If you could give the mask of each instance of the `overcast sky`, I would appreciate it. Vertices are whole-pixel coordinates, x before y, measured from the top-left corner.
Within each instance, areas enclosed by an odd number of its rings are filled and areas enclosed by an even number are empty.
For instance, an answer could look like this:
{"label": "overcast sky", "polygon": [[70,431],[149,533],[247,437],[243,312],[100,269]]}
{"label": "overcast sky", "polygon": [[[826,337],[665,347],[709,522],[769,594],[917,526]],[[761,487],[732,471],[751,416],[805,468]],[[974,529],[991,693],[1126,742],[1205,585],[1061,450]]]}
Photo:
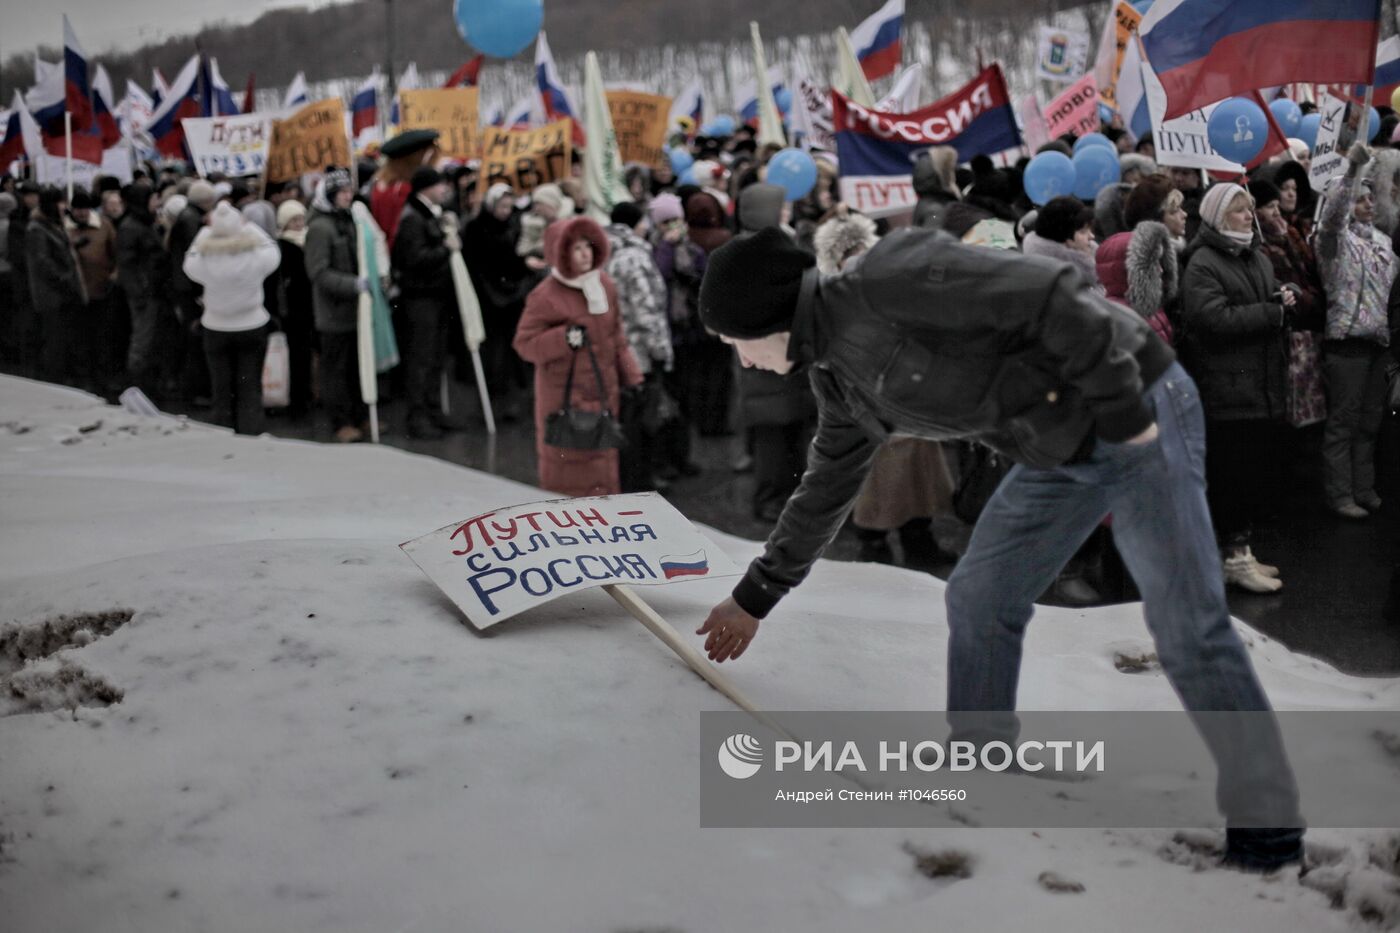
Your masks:
{"label": "overcast sky", "polygon": [[62,40],[62,14],[67,13],[81,45],[94,57],[113,50],[125,51],[169,37],[195,33],[203,26],[221,22],[248,23],[268,10],[283,7],[316,7],[326,5],[329,0],[62,0],[54,5],[40,0],[4,0],[0,23],[0,59],[44,45],[59,47]]}

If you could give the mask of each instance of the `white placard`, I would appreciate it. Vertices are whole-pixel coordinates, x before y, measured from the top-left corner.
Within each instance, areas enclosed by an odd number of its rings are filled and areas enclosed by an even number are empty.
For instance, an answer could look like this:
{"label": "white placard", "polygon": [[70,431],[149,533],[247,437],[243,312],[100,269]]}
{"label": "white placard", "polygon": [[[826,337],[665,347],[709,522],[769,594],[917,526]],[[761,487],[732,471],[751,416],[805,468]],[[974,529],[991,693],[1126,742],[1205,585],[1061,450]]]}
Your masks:
{"label": "white placard", "polygon": [[264,113],[206,118],[184,118],[182,125],[195,167],[201,178],[217,172],[233,177],[260,175],[264,171],[271,134],[271,115]]}
{"label": "white placard", "polygon": [[[1309,181],[1312,188],[1320,193],[1331,178],[1344,173],[1347,163],[1346,153],[1339,151],[1338,142],[1343,127],[1347,103],[1330,93],[1324,93],[1318,107],[1320,121],[1312,152]],[[1359,108],[1362,120],[1368,118],[1364,108]]]}
{"label": "white placard", "polygon": [[1161,166],[1194,168],[1241,174],[1247,171],[1243,165],[1229,160],[1217,153],[1208,141],[1207,128],[1210,115],[1219,104],[1212,104],[1165,122],[1161,119],[1167,104],[1165,90],[1150,66],[1144,63],[1141,71],[1151,119],[1156,162]]}
{"label": "white placard", "polygon": [[1077,79],[1085,73],[1090,42],[1089,33],[1042,25],[1039,31],[1036,62],[1036,74],[1039,78],[1059,82],[1069,82]]}
{"label": "white placard", "polygon": [[613,584],[656,585],[710,577],[735,576],[743,571],[662,497],[654,493],[542,501],[505,508],[451,524],[399,546],[478,628],[485,628],[575,590]]}

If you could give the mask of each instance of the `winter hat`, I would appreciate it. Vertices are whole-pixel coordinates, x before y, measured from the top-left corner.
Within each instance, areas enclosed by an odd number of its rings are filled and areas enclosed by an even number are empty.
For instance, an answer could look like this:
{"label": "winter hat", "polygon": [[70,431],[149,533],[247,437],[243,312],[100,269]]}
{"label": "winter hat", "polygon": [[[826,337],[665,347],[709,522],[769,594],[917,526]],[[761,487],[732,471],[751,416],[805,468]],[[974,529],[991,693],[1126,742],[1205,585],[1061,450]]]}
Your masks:
{"label": "winter hat", "polygon": [[[338,192],[352,185],[351,175],[347,169],[336,167],[328,167],[323,176],[324,187],[327,200],[333,204]],[[414,188],[415,193],[418,188]]]}
{"label": "winter hat", "polygon": [[410,187],[413,194],[417,194],[444,181],[444,176],[431,166],[423,165],[414,170],[410,182]]}
{"label": "winter hat", "polygon": [[278,206],[276,217],[278,232],[284,232],[292,221],[298,217],[305,218],[307,209],[298,201],[294,199],[289,199]]}
{"label": "winter hat", "polygon": [[499,182],[490,186],[486,193],[483,204],[484,208],[489,211],[494,209],[497,203],[501,198],[513,195],[513,189],[511,185],[501,182]]}
{"label": "winter hat", "polygon": [[1287,142],[1290,153],[1295,161],[1297,161],[1310,155],[1311,149],[1307,142],[1297,138],[1289,137]]}
{"label": "winter hat", "polygon": [[1043,239],[1063,244],[1072,239],[1079,230],[1091,224],[1094,216],[1093,211],[1077,198],[1070,196],[1063,196],[1052,199],[1039,209],[1033,232]]}
{"label": "winter hat", "polygon": [[1140,153],[1125,153],[1119,156],[1120,166],[1120,173],[1124,175],[1135,170],[1145,177],[1155,174],[1157,170],[1157,165],[1153,159]]}
{"label": "winter hat", "polygon": [[684,214],[681,200],[677,195],[669,193],[662,193],[653,198],[648,208],[652,223],[659,227],[669,221],[683,218]]}
{"label": "winter hat", "polygon": [[113,176],[109,175],[102,175],[97,178],[94,185],[95,192],[99,195],[104,194],[109,191],[115,191],[120,192],[123,186],[120,180]]}
{"label": "winter hat", "polygon": [[186,194],[187,202],[202,211],[207,212],[213,209],[218,197],[213,185],[201,179],[191,183]]}
{"label": "winter hat", "polygon": [[40,190],[39,199],[39,210],[41,214],[56,222],[60,219],[59,205],[66,200],[66,193],[64,189],[53,186],[46,186]]}
{"label": "winter hat", "polygon": [[552,208],[557,212],[561,210],[565,197],[562,190],[557,184],[547,183],[534,189],[531,195],[532,202],[539,203]]}
{"label": "winter hat", "polygon": [[1268,181],[1260,179],[1248,182],[1247,191],[1254,199],[1256,208],[1264,207],[1279,200],[1280,196],[1280,191],[1275,185]]}
{"label": "winter hat", "polygon": [[231,183],[226,181],[219,181],[212,185],[217,199],[224,199],[229,197],[233,191],[233,187]]}
{"label": "winter hat", "polygon": [[188,200],[186,196],[178,194],[172,194],[160,207],[160,212],[164,219],[172,223],[183,211],[188,204]]}
{"label": "winter hat", "polygon": [[223,237],[235,236],[242,230],[244,221],[242,214],[228,202],[220,202],[212,213],[209,225],[215,235]]}
{"label": "winter hat", "polygon": [[1130,230],[1145,220],[1161,220],[1166,200],[1174,188],[1169,179],[1162,175],[1150,174],[1135,185],[1126,198],[1124,204],[1124,220],[1126,227]]}
{"label": "winter hat", "polygon": [[757,339],[789,329],[795,314],[804,273],[815,265],[815,256],[799,247],[779,228],[769,227],[754,233],[737,237],[710,253],[700,292],[700,315],[705,325],[719,334],[739,339]]}
{"label": "winter hat", "polygon": [[76,210],[81,209],[85,209],[89,210],[94,209],[98,206],[97,201],[86,191],[78,188],[74,193],[70,203],[70,208]]}
{"label": "winter hat", "polygon": [[710,160],[697,160],[689,167],[696,184],[702,187],[718,185],[722,183],[723,167],[719,162]]}
{"label": "winter hat", "polygon": [[635,227],[646,215],[642,208],[634,202],[627,201],[620,203],[613,207],[610,216],[611,223],[624,225],[629,228]]}
{"label": "winter hat", "polygon": [[1248,195],[1247,191],[1237,184],[1222,182],[1214,185],[1207,191],[1200,204],[1200,216],[1203,222],[1218,231],[1222,230],[1224,218],[1230,206],[1240,194]]}

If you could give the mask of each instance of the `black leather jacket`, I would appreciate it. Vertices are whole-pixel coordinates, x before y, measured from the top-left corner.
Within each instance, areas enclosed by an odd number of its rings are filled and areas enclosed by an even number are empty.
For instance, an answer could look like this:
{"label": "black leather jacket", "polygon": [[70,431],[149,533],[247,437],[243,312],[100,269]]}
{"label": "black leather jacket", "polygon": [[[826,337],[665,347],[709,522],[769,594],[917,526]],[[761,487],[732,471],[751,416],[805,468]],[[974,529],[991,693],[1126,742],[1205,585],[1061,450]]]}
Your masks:
{"label": "black leather jacket", "polygon": [[942,440],[965,438],[984,442],[1021,464],[1050,468],[1088,455],[1095,436],[1118,443],[1147,430],[1153,419],[1142,395],[1171,364],[1175,356],[1138,314],[1094,295],[1071,266],[1048,259],[965,245],[938,231],[907,228],[887,236],[850,272],[824,279],[810,269],[803,281],[788,356],[807,368],[819,406],[819,424],[801,485],[789,501],[762,555],[755,560],[733,594],[742,608],[760,619],[799,581],[840,528],[880,443],[893,433]]}

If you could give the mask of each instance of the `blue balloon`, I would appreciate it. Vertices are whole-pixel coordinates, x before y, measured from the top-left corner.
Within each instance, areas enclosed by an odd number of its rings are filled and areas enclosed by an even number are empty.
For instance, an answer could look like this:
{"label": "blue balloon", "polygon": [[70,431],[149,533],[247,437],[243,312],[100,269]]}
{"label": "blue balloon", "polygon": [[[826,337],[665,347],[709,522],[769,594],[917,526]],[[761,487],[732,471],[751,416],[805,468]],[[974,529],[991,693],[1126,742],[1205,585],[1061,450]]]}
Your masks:
{"label": "blue balloon", "polygon": [[1207,123],[1207,138],[1212,148],[1221,156],[1233,162],[1247,163],[1258,155],[1266,143],[1269,129],[1267,118],[1262,108],[1252,100],[1236,97],[1224,101],[1215,108]]}
{"label": "blue balloon", "polygon": [[710,121],[710,125],[715,129],[715,133],[709,135],[729,136],[735,132],[736,126],[735,120],[731,115],[723,114],[714,118]]}
{"label": "blue balloon", "polygon": [[1101,189],[1118,181],[1121,176],[1119,157],[1116,150],[1105,149],[1101,146],[1087,146],[1075,154],[1072,163],[1074,173],[1073,194],[1086,202],[1092,202]]}
{"label": "blue balloon", "polygon": [[698,185],[691,167],[688,167],[683,171],[677,174],[677,180],[678,184],[683,185]]}
{"label": "blue balloon", "polygon": [[1313,112],[1302,117],[1296,138],[1302,140],[1310,150],[1314,147],[1321,120],[1321,113]]}
{"label": "blue balloon", "polygon": [[807,195],[814,188],[817,178],[817,171],[815,163],[809,154],[797,148],[786,148],[775,154],[767,165],[766,182],[783,187],[786,192],[786,200],[795,201]]}
{"label": "blue balloon", "polygon": [[1374,107],[1370,107],[1368,117],[1368,127],[1367,142],[1374,140],[1380,129],[1380,116],[1378,110]]}
{"label": "blue balloon", "polygon": [[1104,147],[1116,153],[1116,147],[1112,141],[1106,136],[1100,133],[1092,132],[1080,137],[1074,142],[1073,151],[1077,154],[1086,148],[1095,146]]}
{"label": "blue balloon", "polygon": [[1270,110],[1286,137],[1296,137],[1303,117],[1301,109],[1298,104],[1291,100],[1284,98],[1279,98],[1270,103]]}
{"label": "blue balloon", "polygon": [[540,29],[543,17],[543,0],[454,0],[454,14],[461,37],[482,53],[501,58],[511,58],[523,50],[534,40]]}
{"label": "blue balloon", "polygon": [[1071,194],[1075,186],[1076,167],[1069,157],[1060,152],[1048,151],[1036,155],[1026,167],[1023,177],[1023,186],[1028,196],[1036,205],[1043,205],[1054,198]]}
{"label": "blue balloon", "polygon": [[785,114],[789,112],[792,106],[793,100],[792,92],[785,87],[779,90],[775,95],[775,102],[778,109]]}
{"label": "blue balloon", "polygon": [[1097,104],[1097,111],[1101,124],[1111,124],[1114,116],[1114,110],[1103,103]]}
{"label": "blue balloon", "polygon": [[678,176],[684,173],[693,164],[695,160],[693,156],[687,149],[681,148],[677,148],[670,151],[669,155],[669,159],[673,172]]}

